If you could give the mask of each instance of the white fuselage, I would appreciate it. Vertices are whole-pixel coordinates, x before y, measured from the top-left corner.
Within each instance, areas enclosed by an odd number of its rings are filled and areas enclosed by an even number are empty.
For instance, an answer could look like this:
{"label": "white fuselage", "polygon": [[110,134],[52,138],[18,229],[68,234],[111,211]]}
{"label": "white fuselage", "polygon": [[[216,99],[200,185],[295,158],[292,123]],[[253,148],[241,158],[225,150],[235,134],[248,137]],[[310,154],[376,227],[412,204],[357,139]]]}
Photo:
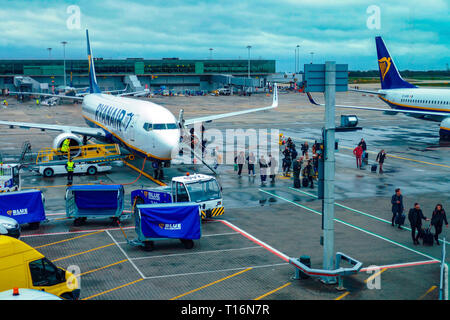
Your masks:
{"label": "white fuselage", "polygon": [[122,97],[117,97],[106,94],[90,94],[84,97],[82,107],[82,114],[89,126],[94,127],[100,127],[106,132],[108,140],[118,142],[133,152],[150,159],[167,160],[171,160],[173,151],[177,147],[180,137],[180,130],[177,124],[177,120],[171,112],[162,106],[146,101]]}
{"label": "white fuselage", "polygon": [[[385,94],[378,97],[394,109],[417,111],[426,111],[431,113],[435,112],[442,113],[448,113],[448,117],[450,117],[450,90],[446,89],[432,89],[413,88],[409,89],[390,89],[380,90],[377,92]],[[433,115],[425,117],[425,119],[436,121],[441,121],[447,117],[441,115],[431,116]],[[423,117],[412,114],[410,116]]]}

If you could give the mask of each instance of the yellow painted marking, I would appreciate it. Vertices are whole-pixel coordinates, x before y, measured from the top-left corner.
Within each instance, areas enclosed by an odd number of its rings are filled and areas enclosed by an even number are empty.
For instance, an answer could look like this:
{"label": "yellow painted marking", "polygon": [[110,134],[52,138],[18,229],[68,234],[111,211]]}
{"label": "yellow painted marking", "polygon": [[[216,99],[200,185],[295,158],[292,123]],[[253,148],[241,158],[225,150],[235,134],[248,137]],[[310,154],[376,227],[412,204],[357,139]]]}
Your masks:
{"label": "yellow painted marking", "polygon": [[91,270],[80,274],[80,276],[83,276],[87,274],[91,273],[108,268],[109,267],[120,264],[121,263],[128,261],[129,260],[125,259],[120,261],[107,265],[106,266]]}
{"label": "yellow painted marking", "polygon": [[82,299],[82,300],[86,300],[102,295],[116,290],[130,285],[134,284],[143,280],[145,279],[141,278],[139,279],[134,281],[117,287],[99,293]]}
{"label": "yellow painted marking", "polygon": [[60,241],[54,242],[47,244],[35,247],[35,249],[41,248],[43,247],[50,246],[56,244],[65,242],[80,238],[88,236],[95,234],[97,234],[101,232],[105,232],[102,230],[100,231],[94,232],[78,236],[72,238],[66,239]]}
{"label": "yellow painted marking", "polygon": [[123,161],[127,166],[140,173],[154,182],[162,186],[166,186],[166,184],[156,179],[155,179],[151,176],[145,172],[139,169],[127,162],[128,161],[123,160]]}
{"label": "yellow painted marking", "polygon": [[254,299],[255,300],[259,300],[268,296],[269,295],[274,293],[292,284],[290,283],[292,282],[289,282],[285,284],[284,285],[279,287],[260,296]]}
{"label": "yellow painted marking", "polygon": [[[68,187],[67,183],[66,185],[62,185],[46,186],[40,186],[26,187],[22,187],[22,189],[36,189],[53,188],[64,187]],[[94,185],[93,183],[89,183],[87,184],[81,184],[71,185],[74,186],[79,186]]]}
{"label": "yellow painted marking", "polygon": [[116,244],[114,243],[110,243],[110,244],[102,246],[88,250],[78,253],[63,257],[53,260],[51,261],[54,262],[59,261],[61,260],[70,258],[76,256],[84,254],[91,252],[108,247]]}
{"label": "yellow painted marking", "polygon": [[346,292],[340,296],[335,299],[336,300],[340,300],[347,296],[347,295],[351,293],[347,291],[348,292]]}
{"label": "yellow painted marking", "polygon": [[182,297],[198,291],[225,280],[231,278],[248,271],[254,268],[249,267],[251,268],[248,268],[233,274],[210,283],[198,288],[172,298],[169,300],[175,300]]}
{"label": "yellow painted marking", "polygon": [[381,270],[376,273],[375,273],[365,280],[363,281],[366,283],[370,281],[381,274],[382,273],[388,269],[386,268],[385,268]]}
{"label": "yellow painted marking", "polygon": [[419,298],[418,300],[422,300],[425,296],[437,288],[437,286],[432,286],[431,288],[427,290],[427,292],[420,297]]}

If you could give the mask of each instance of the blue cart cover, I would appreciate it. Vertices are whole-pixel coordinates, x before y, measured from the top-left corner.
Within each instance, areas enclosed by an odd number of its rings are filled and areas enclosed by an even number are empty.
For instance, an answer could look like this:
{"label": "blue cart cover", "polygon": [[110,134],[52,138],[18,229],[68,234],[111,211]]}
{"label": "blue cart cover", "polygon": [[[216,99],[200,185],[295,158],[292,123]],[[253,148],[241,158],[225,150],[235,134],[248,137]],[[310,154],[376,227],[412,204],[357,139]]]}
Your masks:
{"label": "blue cart cover", "polygon": [[72,186],[67,189],[73,192],[75,203],[79,213],[96,215],[109,214],[113,213],[123,205],[123,185],[89,185],[87,186]]}
{"label": "blue cart cover", "polygon": [[147,238],[164,238],[187,239],[200,239],[201,235],[201,223],[199,213],[199,208],[198,204],[185,204],[142,205],[137,205],[141,215],[141,228],[143,236]]}
{"label": "blue cart cover", "polygon": [[44,207],[42,199],[42,194],[40,190],[32,190],[28,191],[18,192],[0,193],[0,215],[10,217],[16,220],[20,224],[39,222],[46,219]]}

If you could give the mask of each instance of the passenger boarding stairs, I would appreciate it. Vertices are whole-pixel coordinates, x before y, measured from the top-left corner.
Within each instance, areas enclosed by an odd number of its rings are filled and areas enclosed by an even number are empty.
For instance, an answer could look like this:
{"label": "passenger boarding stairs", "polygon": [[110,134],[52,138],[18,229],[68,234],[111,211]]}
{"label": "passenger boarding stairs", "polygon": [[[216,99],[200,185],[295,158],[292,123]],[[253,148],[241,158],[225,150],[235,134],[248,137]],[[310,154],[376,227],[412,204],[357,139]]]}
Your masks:
{"label": "passenger boarding stairs", "polygon": [[125,77],[124,82],[127,86],[128,84],[128,91],[131,92],[140,91],[144,91],[144,88],[136,75],[128,75],[126,76]]}

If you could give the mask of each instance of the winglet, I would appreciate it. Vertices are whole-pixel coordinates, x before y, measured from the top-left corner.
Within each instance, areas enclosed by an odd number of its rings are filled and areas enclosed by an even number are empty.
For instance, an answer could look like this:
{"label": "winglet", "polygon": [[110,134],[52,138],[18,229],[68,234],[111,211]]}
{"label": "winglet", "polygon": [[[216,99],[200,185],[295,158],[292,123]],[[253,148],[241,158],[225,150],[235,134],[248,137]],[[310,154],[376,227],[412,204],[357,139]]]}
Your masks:
{"label": "winglet", "polygon": [[307,96],[310,102],[315,105],[321,105],[316,102],[315,101],[309,92],[307,92]]}
{"label": "winglet", "polygon": [[101,93],[101,91],[99,87],[98,86],[96,77],[95,73],[95,69],[94,65],[93,56],[91,51],[89,37],[88,30],[86,29],[87,48],[88,60],[89,64],[88,68],[89,82],[89,92],[92,93]]}
{"label": "winglet", "polygon": [[277,85],[278,84],[274,83],[273,94],[273,102],[271,107],[276,108],[278,107],[278,92]]}

